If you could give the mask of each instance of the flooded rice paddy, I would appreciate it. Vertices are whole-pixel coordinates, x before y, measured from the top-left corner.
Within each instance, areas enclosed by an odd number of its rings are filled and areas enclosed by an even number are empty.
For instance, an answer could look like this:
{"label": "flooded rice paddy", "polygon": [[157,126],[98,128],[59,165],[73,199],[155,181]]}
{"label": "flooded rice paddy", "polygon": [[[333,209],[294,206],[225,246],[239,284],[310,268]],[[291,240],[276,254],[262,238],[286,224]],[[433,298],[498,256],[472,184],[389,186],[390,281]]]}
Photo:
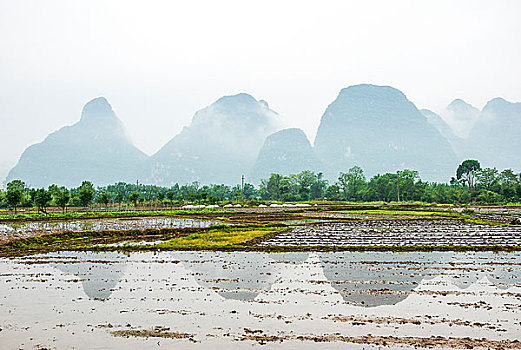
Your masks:
{"label": "flooded rice paddy", "polygon": [[89,220],[53,221],[43,221],[14,223],[0,224],[0,242],[15,238],[20,238],[52,233],[71,231],[90,231],[113,230],[126,230],[156,228],[204,228],[214,224],[219,224],[219,221],[205,220],[199,220],[187,218],[147,217],[142,217],[138,218],[93,219]]}
{"label": "flooded rice paddy", "polygon": [[521,348],[521,253],[466,253],[444,252],[418,253],[319,253],[173,252],[124,254],[113,252],[57,252],[47,254],[0,260],[0,347],[8,349],[41,347],[46,348],[123,349],[198,348],[327,349],[344,348],[367,349],[440,346],[446,348]]}
{"label": "flooded rice paddy", "polygon": [[406,245],[410,246],[427,245],[468,245],[479,246],[502,245],[521,245],[521,226],[481,225],[466,223],[459,220],[369,220],[365,221],[326,223],[297,226],[291,230],[278,235],[261,243],[263,245],[288,246],[294,246],[298,245],[317,246],[329,245],[340,246]]}

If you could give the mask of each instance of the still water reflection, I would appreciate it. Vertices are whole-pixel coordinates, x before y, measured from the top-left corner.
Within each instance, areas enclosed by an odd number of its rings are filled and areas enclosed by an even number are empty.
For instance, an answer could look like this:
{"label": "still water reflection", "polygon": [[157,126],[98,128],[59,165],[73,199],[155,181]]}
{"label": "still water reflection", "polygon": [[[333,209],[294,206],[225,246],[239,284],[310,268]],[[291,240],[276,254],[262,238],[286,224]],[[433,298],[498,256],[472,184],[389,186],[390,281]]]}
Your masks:
{"label": "still water reflection", "polygon": [[[498,339],[516,339],[521,332],[521,255],[517,253],[500,254],[486,253],[268,253],[176,252],[119,254],[111,253],[62,252],[15,259],[0,259],[0,337],[7,347],[29,347],[40,344],[61,347],[71,347],[88,340],[89,348],[143,346],[147,348],[157,346],[157,338],[122,338],[113,336],[113,331],[149,329],[160,326],[170,331],[190,334],[193,347],[238,345],[237,340],[254,330],[267,334],[292,334],[319,335],[333,333],[354,336],[370,333],[385,336],[425,336],[466,337]],[[187,340],[160,338],[161,342],[188,345]],[[296,344],[289,341],[284,343],[290,348]],[[340,346],[333,342],[328,348]],[[259,344],[249,341],[249,347]]]}

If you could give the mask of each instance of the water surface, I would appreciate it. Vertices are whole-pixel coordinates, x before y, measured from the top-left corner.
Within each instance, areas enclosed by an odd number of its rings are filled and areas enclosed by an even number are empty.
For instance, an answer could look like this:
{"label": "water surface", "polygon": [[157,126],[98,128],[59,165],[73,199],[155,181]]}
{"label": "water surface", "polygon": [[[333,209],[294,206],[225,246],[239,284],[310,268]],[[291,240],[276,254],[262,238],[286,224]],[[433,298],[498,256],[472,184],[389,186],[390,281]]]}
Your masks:
{"label": "water surface", "polygon": [[[102,349],[140,347],[144,349],[161,347],[226,348],[367,348],[371,347],[337,341],[329,343],[295,340],[296,336],[346,335],[355,337],[369,334],[387,337],[426,337],[430,336],[484,338],[492,340],[519,339],[521,332],[521,253],[509,253],[315,253],[174,252],[122,254],[118,253],[61,252],[13,259],[0,259],[0,340],[5,348],[30,348],[37,345],[49,347]],[[131,337],[117,337],[118,331],[154,330],[169,334],[190,334],[186,339]],[[274,335],[286,340],[266,344],[247,337],[253,335]]]}

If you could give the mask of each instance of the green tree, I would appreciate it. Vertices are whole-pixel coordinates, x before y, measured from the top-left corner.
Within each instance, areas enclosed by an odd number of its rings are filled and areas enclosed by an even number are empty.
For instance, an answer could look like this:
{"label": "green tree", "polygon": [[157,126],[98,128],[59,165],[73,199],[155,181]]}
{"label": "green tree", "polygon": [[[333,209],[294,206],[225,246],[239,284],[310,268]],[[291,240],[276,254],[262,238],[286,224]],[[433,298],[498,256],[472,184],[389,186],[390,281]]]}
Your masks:
{"label": "green tree", "polygon": [[17,210],[17,206],[21,203],[26,187],[25,181],[17,180],[13,180],[7,184],[6,199],[9,206],[13,207],[16,214]]}
{"label": "green tree", "polygon": [[93,184],[89,181],[83,181],[81,185],[78,189],[78,194],[81,206],[89,206],[92,202],[94,198],[95,190]]}
{"label": "green tree", "polygon": [[355,167],[350,168],[347,173],[341,172],[338,178],[338,184],[341,189],[343,194],[344,200],[361,200],[363,193],[363,189],[365,188],[366,182],[365,176],[362,168],[358,166],[353,166]]}
{"label": "green tree", "polygon": [[124,195],[121,193],[117,193],[115,197],[115,201],[118,205],[118,211],[122,210],[121,209],[121,203],[122,203],[124,199]]}
{"label": "green tree", "polygon": [[105,209],[111,200],[111,197],[109,193],[107,192],[102,192],[99,197],[97,201],[105,206]]}
{"label": "green tree", "polygon": [[405,169],[397,172],[398,177],[397,187],[399,183],[400,199],[403,200],[412,200],[421,197],[416,193],[416,182],[419,178],[419,174],[418,171],[408,170],[410,169]]}
{"label": "green tree", "polygon": [[521,182],[518,176],[510,169],[506,169],[501,172],[498,177],[498,181],[500,185],[501,189],[501,194],[505,199],[507,201],[512,202],[519,201],[518,194],[516,193],[521,192]]}
{"label": "green tree", "polygon": [[140,196],[138,192],[132,192],[128,197],[129,202],[133,203],[135,207],[137,204],[140,198]]}
{"label": "green tree", "polygon": [[69,202],[70,198],[70,193],[68,189],[64,187],[63,187],[59,189],[55,191],[54,192],[54,196],[53,194],[55,204],[59,207],[63,209],[62,210],[64,213],[66,211],[66,207]]}
{"label": "green tree", "polygon": [[476,176],[477,182],[485,189],[491,191],[495,185],[498,184],[498,177],[499,173],[497,169],[495,168],[484,168],[479,170],[476,172]]}
{"label": "green tree", "polygon": [[309,200],[310,198],[312,185],[316,182],[316,176],[314,172],[307,170],[305,170],[297,174],[298,188],[298,193],[300,197],[300,200]]}
{"label": "green tree", "polygon": [[168,192],[167,190],[166,197],[169,199],[167,200],[173,201],[175,199],[176,193],[174,191],[170,190]]}
{"label": "green tree", "polygon": [[469,188],[473,189],[475,184],[477,172],[481,169],[480,163],[476,160],[464,160],[458,167],[456,173],[456,178],[462,182],[467,184]]}
{"label": "green tree", "polygon": [[274,173],[272,173],[267,181],[263,180],[261,183],[261,187],[263,187],[266,199],[277,200],[281,199],[280,198],[280,182],[282,178],[282,176],[278,174]]}
{"label": "green tree", "polygon": [[244,198],[248,200],[251,199],[255,198],[257,196],[257,192],[254,185],[249,183],[245,183],[244,186],[243,190]]}
{"label": "green tree", "polygon": [[325,193],[325,198],[329,200],[339,200],[340,198],[340,188],[337,184],[333,184],[333,185],[327,187],[327,189]]}
{"label": "green tree", "polygon": [[323,174],[324,173],[320,172],[316,175],[316,179],[312,185],[310,191],[311,191],[310,198],[315,200],[324,198],[326,190],[328,187],[328,181],[324,179],[323,178]]}
{"label": "green tree", "polygon": [[38,212],[43,211],[41,212],[45,212],[45,208],[47,207],[49,203],[52,199],[52,197],[51,193],[43,188],[42,188],[35,190],[33,197],[33,201],[34,205],[38,207]]}

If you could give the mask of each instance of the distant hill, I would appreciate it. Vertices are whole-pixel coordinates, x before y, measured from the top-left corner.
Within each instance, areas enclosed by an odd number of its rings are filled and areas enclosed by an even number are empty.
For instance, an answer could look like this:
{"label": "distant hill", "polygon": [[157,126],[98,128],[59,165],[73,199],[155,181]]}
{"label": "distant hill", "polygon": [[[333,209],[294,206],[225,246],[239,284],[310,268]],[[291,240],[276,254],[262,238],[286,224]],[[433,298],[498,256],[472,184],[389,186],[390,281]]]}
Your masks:
{"label": "distant hill", "polygon": [[286,175],[304,170],[323,172],[329,180],[336,181],[339,172],[344,172],[356,165],[363,167],[366,177],[407,168],[419,171],[423,180],[446,182],[453,176],[458,165],[463,159],[478,159],[483,166],[521,170],[521,103],[511,103],[499,97],[489,101],[482,111],[459,99],[453,101],[441,115],[425,109],[420,111],[403,93],[392,87],[363,84],[342,89],[336,99],[327,108],[322,116],[313,148],[302,130],[294,128],[279,131],[280,116],[264,102],[244,93],[223,97],[195,113],[192,122],[151,157],[138,150],[127,137],[122,123],[105,98],[101,97],[92,100],[84,106],[80,121],[50,134],[43,142],[30,146],[24,151],[15,167],[9,171],[6,181],[21,179],[34,188],[54,184],[76,187],[84,180],[89,180],[98,185],[107,185],[118,181],[147,183],[169,186],[197,181],[202,184],[221,183],[232,185],[240,182],[241,175],[246,175],[247,181],[257,183],[274,172]]}
{"label": "distant hill", "polygon": [[468,138],[470,131],[478,119],[480,115],[480,111],[475,107],[471,105],[460,99],[456,99],[448,105],[445,110],[442,114],[444,119],[451,128],[453,132],[457,137],[465,139]]}
{"label": "distant hill", "polygon": [[134,182],[139,177],[142,167],[147,156],[133,145],[126,135],[122,122],[118,118],[105,98],[99,97],[88,102],[83,109],[80,121],[73,125],[64,127],[46,137],[44,141],[27,148],[14,168],[10,170],[6,180],[21,179],[33,187],[41,187],[56,184],[71,187],[78,186],[84,180],[89,180],[98,185],[104,185],[120,181]]}
{"label": "distant hill", "polygon": [[296,128],[292,128],[279,131],[268,136],[265,141],[260,151],[250,177],[256,184],[262,179],[268,178],[271,173],[277,173],[283,175],[295,174],[305,170],[309,170],[319,172],[323,170],[321,162],[317,158],[311,145],[303,131]]}
{"label": "distant hill", "polygon": [[427,109],[421,109],[420,112],[426,117],[428,122],[437,129],[440,133],[450,144],[455,154],[457,155],[458,159],[463,158],[467,155],[467,145],[464,139],[456,136],[451,128],[445,121],[441,116]]}
{"label": "distant hill", "polygon": [[266,137],[277,130],[278,120],[278,114],[270,109],[265,101],[258,101],[250,95],[244,93],[232,96],[224,96],[209,106],[196,112],[190,125],[171,140],[150,159],[149,164],[150,172],[148,178],[148,182],[164,185],[171,185],[175,183],[185,183],[196,181],[203,183],[216,183],[235,184],[239,182],[241,175],[250,173],[259,151]]}
{"label": "distant hill", "polygon": [[521,172],[521,103],[515,103],[509,102],[501,98],[495,98],[488,102],[481,112],[479,119],[476,122],[470,132],[468,140],[470,147],[469,156],[479,160],[483,166],[492,167],[496,167],[499,169],[510,168]]}
{"label": "distant hill", "polygon": [[403,93],[393,87],[369,85],[363,84],[342,89],[335,101],[329,105],[321,119],[315,142],[315,147],[318,157],[325,165],[331,179],[341,171],[347,171],[350,167],[357,165],[363,168],[367,176],[408,168],[418,170],[423,179],[430,180],[447,181],[457,165],[457,159],[449,143],[436,128],[429,124],[426,118],[406,97]]}

